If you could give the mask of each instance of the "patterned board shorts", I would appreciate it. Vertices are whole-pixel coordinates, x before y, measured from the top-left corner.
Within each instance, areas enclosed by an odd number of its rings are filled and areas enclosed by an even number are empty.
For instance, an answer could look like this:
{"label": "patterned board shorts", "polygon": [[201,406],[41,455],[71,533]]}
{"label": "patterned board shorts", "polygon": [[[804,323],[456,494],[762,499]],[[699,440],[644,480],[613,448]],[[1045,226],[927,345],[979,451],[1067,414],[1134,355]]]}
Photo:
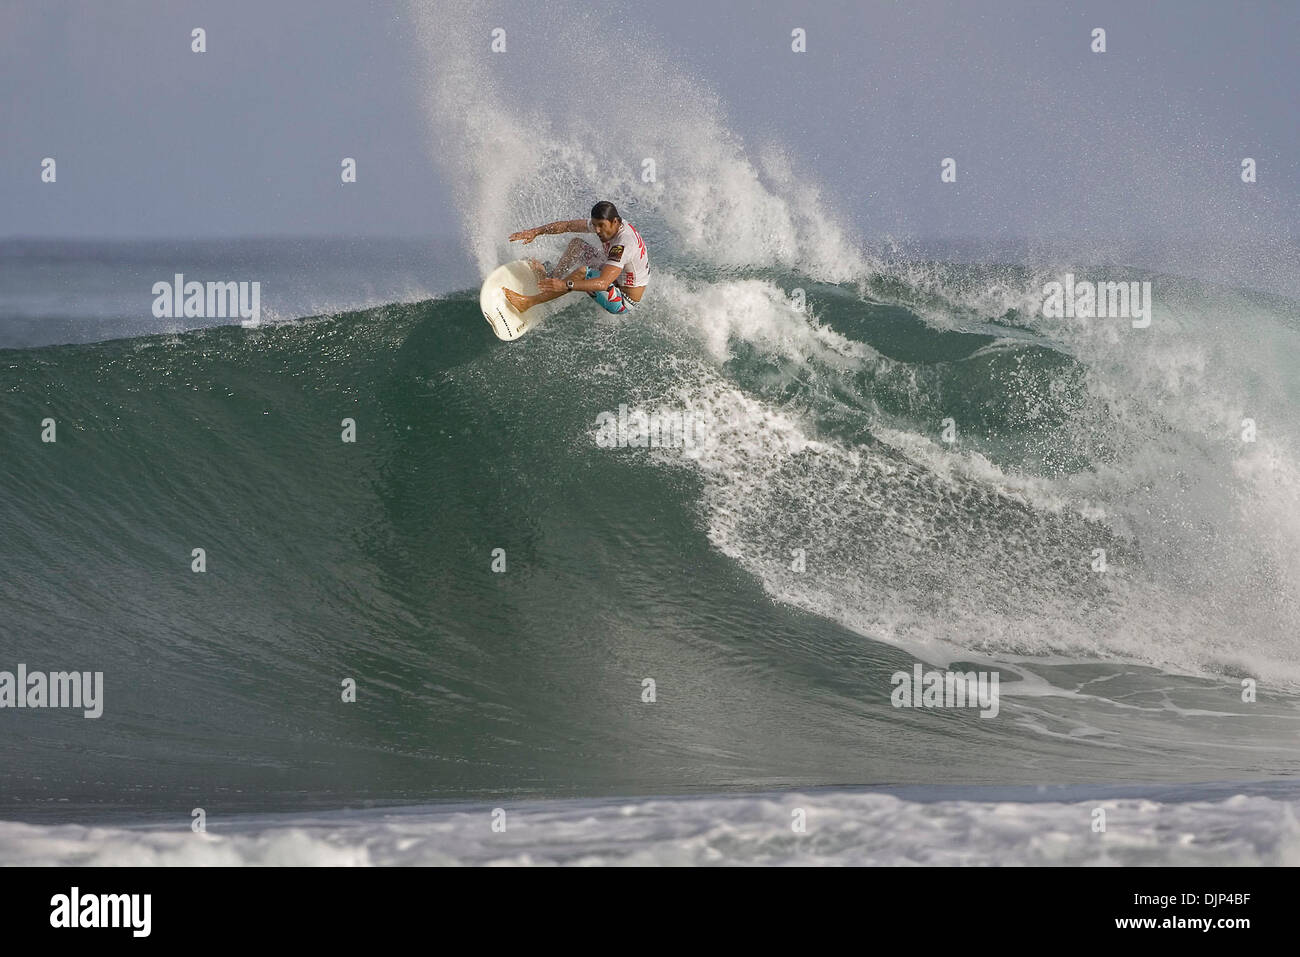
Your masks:
{"label": "patterned board shorts", "polygon": [[[616,284],[610,284],[605,291],[597,292],[589,292],[588,295],[594,299],[607,311],[613,314],[624,314],[636,305],[635,301],[625,295],[623,289]],[[590,279],[599,277],[601,269],[593,266],[588,268],[586,272],[586,278]]]}

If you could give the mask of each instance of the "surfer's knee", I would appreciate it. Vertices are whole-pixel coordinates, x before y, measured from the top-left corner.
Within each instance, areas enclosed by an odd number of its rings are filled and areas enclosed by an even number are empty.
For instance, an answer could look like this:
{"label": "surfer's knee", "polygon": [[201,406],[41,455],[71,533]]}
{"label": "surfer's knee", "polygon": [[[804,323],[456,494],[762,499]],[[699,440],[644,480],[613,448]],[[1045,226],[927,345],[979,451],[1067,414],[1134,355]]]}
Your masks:
{"label": "surfer's knee", "polygon": [[[588,293],[601,307],[612,314],[621,314],[626,311],[627,305],[623,294],[617,285],[611,284],[607,289],[597,292]],[[589,267],[585,273],[585,278],[597,278],[600,274],[601,270],[595,267]]]}

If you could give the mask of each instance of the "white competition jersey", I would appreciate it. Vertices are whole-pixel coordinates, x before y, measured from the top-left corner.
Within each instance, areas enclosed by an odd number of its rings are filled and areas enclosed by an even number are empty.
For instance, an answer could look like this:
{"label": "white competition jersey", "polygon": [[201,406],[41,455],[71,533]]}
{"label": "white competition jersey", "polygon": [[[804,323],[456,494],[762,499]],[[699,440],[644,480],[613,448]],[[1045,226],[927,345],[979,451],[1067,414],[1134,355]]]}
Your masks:
{"label": "white competition jersey", "polygon": [[607,259],[603,265],[618,265],[623,270],[615,282],[624,288],[644,286],[648,284],[649,265],[646,247],[638,231],[624,220],[610,241],[602,242]]}

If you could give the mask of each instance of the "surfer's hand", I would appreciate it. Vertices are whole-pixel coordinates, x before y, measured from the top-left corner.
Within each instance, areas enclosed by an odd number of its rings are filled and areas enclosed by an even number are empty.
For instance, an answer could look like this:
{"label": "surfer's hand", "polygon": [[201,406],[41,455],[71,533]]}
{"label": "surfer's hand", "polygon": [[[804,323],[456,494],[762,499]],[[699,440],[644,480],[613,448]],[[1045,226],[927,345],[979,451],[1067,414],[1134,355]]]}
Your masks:
{"label": "surfer's hand", "polygon": [[509,241],[521,240],[526,244],[530,243],[536,239],[539,234],[536,230],[530,229],[514,233],[509,236]]}
{"label": "surfer's hand", "polygon": [[549,277],[538,280],[538,289],[543,292],[556,292],[563,291],[567,289],[566,283],[559,279]]}

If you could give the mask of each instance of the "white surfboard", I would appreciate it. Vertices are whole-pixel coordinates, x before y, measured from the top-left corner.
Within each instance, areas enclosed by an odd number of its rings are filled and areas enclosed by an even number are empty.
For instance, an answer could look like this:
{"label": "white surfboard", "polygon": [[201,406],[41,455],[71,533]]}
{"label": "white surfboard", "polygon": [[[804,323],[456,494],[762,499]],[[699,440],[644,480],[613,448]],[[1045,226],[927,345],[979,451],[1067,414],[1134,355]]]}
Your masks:
{"label": "white surfboard", "polygon": [[502,291],[503,286],[525,295],[535,295],[539,290],[536,278],[528,262],[524,260],[517,260],[498,267],[485,280],[480,291],[480,304],[483,315],[499,339],[508,341],[518,339],[545,318],[567,304],[568,297],[561,297],[528,309],[521,315],[508,302]]}

